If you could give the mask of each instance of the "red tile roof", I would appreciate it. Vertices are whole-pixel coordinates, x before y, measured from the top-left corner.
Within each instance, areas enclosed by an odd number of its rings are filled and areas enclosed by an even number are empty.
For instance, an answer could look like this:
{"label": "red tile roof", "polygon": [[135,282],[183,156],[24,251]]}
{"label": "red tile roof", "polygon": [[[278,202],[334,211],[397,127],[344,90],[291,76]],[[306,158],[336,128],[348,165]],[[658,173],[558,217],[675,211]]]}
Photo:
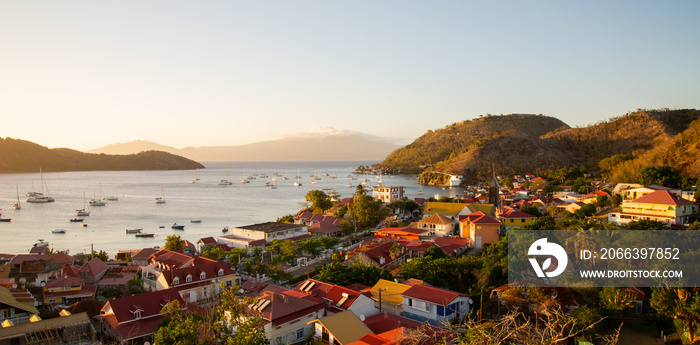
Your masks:
{"label": "red tile roof", "polygon": [[[287,290],[281,293],[279,292],[264,290],[259,297],[260,301],[254,306],[265,306],[261,308],[252,309],[249,305],[246,311],[250,314],[258,314],[264,319],[271,322],[275,325],[280,325],[305,315],[326,308],[326,303],[321,300],[295,291]],[[269,301],[269,303],[261,301],[263,300]]]}
{"label": "red tile roof", "polygon": [[136,252],[132,257],[132,261],[135,260],[147,260],[150,256],[151,255],[159,251],[158,249],[152,248],[145,248]]}
{"label": "red tile roof", "polygon": [[480,211],[479,212],[475,212],[468,215],[464,216],[464,218],[460,217],[460,222],[469,222],[475,224],[500,224],[500,222],[495,218]]}
{"label": "red tile roof", "polygon": [[335,225],[334,226],[333,221],[320,221],[309,228],[309,232],[325,234],[333,234],[342,232],[342,230]]}
{"label": "red tile roof", "polygon": [[658,190],[631,201],[633,203],[655,204],[664,205],[676,206],[687,205],[693,205],[693,202],[685,199],[679,198],[669,192],[665,190]]}
{"label": "red tile roof", "polygon": [[160,311],[167,303],[176,300],[184,307],[184,301],[176,289],[172,288],[171,289],[149,292],[141,294],[113,299],[107,302],[101,311],[105,312],[111,308],[111,312],[114,316],[116,322],[120,324],[135,320],[133,310],[137,309],[141,309],[141,321],[135,323],[140,324],[144,319],[160,317]]}
{"label": "red tile roof", "polygon": [[84,280],[80,278],[74,277],[63,277],[49,282],[43,287],[46,289],[64,287],[75,287],[84,285]]}
{"label": "red tile roof", "polygon": [[526,213],[521,211],[514,210],[500,215],[501,218],[512,219],[518,219],[523,218],[536,219],[537,217]]}
{"label": "red tile roof", "polygon": [[80,270],[79,274],[86,273],[88,277],[94,278],[107,271],[108,265],[98,258],[94,258],[87,262]]}
{"label": "red tile roof", "polygon": [[[233,275],[236,274],[229,266],[231,265],[220,262],[212,262],[191,266],[184,268],[175,269],[163,271],[161,273],[167,283],[170,287],[176,286],[177,287],[194,285],[203,281],[209,283],[216,277]],[[179,280],[178,284],[173,284],[173,280],[176,276]],[[192,277],[189,283],[186,279],[188,275]],[[204,280],[200,278],[203,272],[205,276]],[[223,270],[223,275],[219,275],[220,270]]]}
{"label": "red tile roof", "polygon": [[197,243],[200,243],[204,245],[216,244],[217,242],[215,238],[213,237],[206,237],[198,240]]}
{"label": "red tile roof", "polygon": [[370,231],[373,233],[378,234],[382,234],[405,235],[423,235],[429,232],[427,230],[408,227],[393,227],[389,228],[384,228],[376,230]]}
{"label": "red tile roof", "polygon": [[402,295],[413,298],[434,303],[434,304],[446,306],[460,296],[467,296],[463,294],[452,291],[438,288],[430,286],[420,285],[415,285],[410,288],[402,293]]}
{"label": "red tile roof", "polygon": [[413,330],[419,330],[426,335],[426,338],[418,344],[422,345],[441,344],[444,337],[446,344],[457,338],[458,334],[410,319],[398,315],[390,314],[385,312],[368,317],[363,323],[374,333],[379,335],[386,334],[396,334],[388,332],[395,332],[396,329],[405,328]]}

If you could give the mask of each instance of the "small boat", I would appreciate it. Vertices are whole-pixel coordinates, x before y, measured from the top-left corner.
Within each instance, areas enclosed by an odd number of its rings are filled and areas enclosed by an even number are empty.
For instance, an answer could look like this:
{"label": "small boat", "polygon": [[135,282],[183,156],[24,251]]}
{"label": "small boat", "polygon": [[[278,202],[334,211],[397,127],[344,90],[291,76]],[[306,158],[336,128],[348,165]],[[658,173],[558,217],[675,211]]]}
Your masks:
{"label": "small boat", "polygon": [[66,232],[66,230],[64,229],[55,229],[51,231],[53,232],[51,233],[58,234],[65,234]]}
{"label": "small boat", "polygon": [[134,236],[137,237],[143,237],[141,238],[150,237],[154,237],[155,234],[151,233],[138,233]]}
{"label": "small boat", "polygon": [[221,231],[223,232],[221,233],[225,233],[229,231],[229,227],[228,226],[224,226],[226,227],[223,227]]}
{"label": "small boat", "polygon": [[164,226],[159,226],[160,229],[161,227],[161,229],[166,227]]}
{"label": "small boat", "polygon": [[36,192],[30,192],[26,194],[31,198],[27,199],[27,202],[32,203],[44,203],[53,202],[55,201],[53,197],[44,195],[43,192],[46,189],[48,193],[48,188],[43,178],[43,173],[41,167],[40,170],[40,174],[42,182],[42,193]]}
{"label": "small boat", "polygon": [[89,203],[90,206],[106,206],[106,202],[102,201],[103,200],[92,199]]}
{"label": "small boat", "polygon": [[190,222],[193,223],[201,223],[201,219],[191,219]]}
{"label": "small boat", "polygon": [[172,223],[174,224],[170,227],[173,229],[178,230],[184,230],[185,225],[178,225],[177,223]]}
{"label": "small boat", "polygon": [[76,216],[82,216],[80,217],[88,216],[90,215],[90,211],[88,211],[86,206],[87,204],[85,194],[84,192],[84,207],[85,208],[76,210]]}
{"label": "small boat", "polygon": [[232,185],[232,183],[230,180],[229,182],[227,170],[226,168],[226,172],[225,174],[226,178],[219,181],[218,185]]}
{"label": "small boat", "polygon": [[17,184],[16,186],[17,200],[13,205],[13,209],[15,210],[19,210],[21,209],[21,205],[19,197],[18,188]]}
{"label": "small boat", "polygon": [[302,183],[298,181],[296,181],[295,183],[294,181],[294,186],[302,186]]}
{"label": "small boat", "polygon": [[33,245],[33,247],[46,247],[50,244],[42,239],[38,239],[38,242]]}
{"label": "small boat", "polygon": [[273,184],[271,184],[270,186],[269,184],[269,189],[277,189],[277,186]]}
{"label": "small boat", "polygon": [[83,223],[82,222],[81,227],[86,227],[89,225],[87,223]]}
{"label": "small boat", "polygon": [[162,183],[160,184],[161,192],[161,196],[154,199],[154,203],[158,204],[162,204],[166,202],[163,191]]}
{"label": "small boat", "polygon": [[144,229],[140,228],[129,228],[131,229],[126,229],[126,233],[129,234],[137,234],[139,233]]}
{"label": "small boat", "polygon": [[74,218],[69,220],[71,222],[83,222],[84,219],[80,218]]}

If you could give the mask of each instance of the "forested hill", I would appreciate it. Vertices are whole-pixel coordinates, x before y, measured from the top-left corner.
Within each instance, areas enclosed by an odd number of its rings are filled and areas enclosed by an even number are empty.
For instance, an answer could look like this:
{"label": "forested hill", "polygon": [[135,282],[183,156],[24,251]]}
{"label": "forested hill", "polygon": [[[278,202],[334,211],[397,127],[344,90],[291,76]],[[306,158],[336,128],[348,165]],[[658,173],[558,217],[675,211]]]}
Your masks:
{"label": "forested hill", "polygon": [[601,170],[611,182],[636,180],[639,169],[644,166],[666,164],[671,165],[692,176],[699,175],[700,150],[696,134],[700,129],[700,112],[694,109],[670,110],[640,110],[584,127],[571,128],[555,118],[531,115],[490,116],[451,125],[436,131],[429,131],[409,145],[393,152],[380,166],[400,168],[406,171],[417,171],[420,165],[434,165],[438,171],[468,176],[468,180],[488,178],[494,166],[498,174],[541,173],[561,168],[582,167],[589,170]]}
{"label": "forested hill", "polygon": [[[442,129],[436,130],[430,130],[410,144],[391,153],[379,166],[390,167],[406,170],[415,170],[421,165],[440,165],[443,171],[459,173],[461,168],[459,162],[468,156],[472,156],[490,142],[504,138],[519,138],[526,141],[535,141],[541,136],[552,131],[569,129],[569,126],[560,120],[549,116],[535,115],[514,114],[496,116],[490,115],[449,125]],[[517,148],[508,148],[503,154],[512,155],[518,152]],[[488,166],[491,162],[483,161]]]}
{"label": "forested hill", "polygon": [[149,151],[128,155],[118,155],[90,154],[70,149],[60,148],[52,149],[24,140],[8,138],[0,138],[0,173],[38,172],[40,168],[46,172],[71,171],[122,170],[180,170],[200,168],[205,168],[202,164],[183,157],[160,151]]}

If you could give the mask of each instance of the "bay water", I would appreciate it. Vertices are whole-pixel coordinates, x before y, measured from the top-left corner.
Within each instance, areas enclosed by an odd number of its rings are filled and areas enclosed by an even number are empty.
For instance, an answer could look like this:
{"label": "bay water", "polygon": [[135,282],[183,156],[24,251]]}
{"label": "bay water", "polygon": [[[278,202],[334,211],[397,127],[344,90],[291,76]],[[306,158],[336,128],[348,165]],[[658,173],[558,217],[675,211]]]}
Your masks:
{"label": "bay water", "polygon": [[[274,221],[279,217],[295,213],[306,206],[305,196],[308,191],[316,189],[335,190],[343,197],[352,197],[356,187],[365,178],[369,179],[366,189],[378,183],[375,175],[359,175],[357,180],[350,180],[348,176],[360,165],[370,165],[377,162],[324,161],[320,162],[205,162],[206,169],[169,171],[108,171],[0,174],[0,207],[3,218],[11,218],[11,222],[0,222],[0,253],[7,254],[27,253],[35,242],[43,240],[56,250],[68,250],[70,254],[89,252],[91,248],[107,251],[112,258],[117,251],[159,246],[163,247],[167,235],[176,234],[194,243],[200,238],[222,235],[221,229],[225,226],[234,227]],[[415,176],[391,176],[383,175],[383,185],[404,186],[407,198],[427,197],[439,194],[446,196],[465,195],[461,189],[420,186]],[[86,206],[92,213],[85,217],[76,217],[76,210],[84,207],[84,194],[88,202],[94,198],[117,196],[118,201],[107,201],[106,207]],[[44,192],[55,199],[54,203],[36,204],[28,203],[26,193],[32,191],[41,191],[45,185]],[[156,234],[151,238],[138,238],[124,231],[128,228],[143,228],[142,232]],[[161,195],[161,185],[166,204],[156,204],[153,200]],[[12,206],[17,200],[17,188],[22,210],[13,210]],[[243,178],[250,175],[257,177],[248,183],[239,183]],[[78,222],[69,222],[73,218],[84,218],[85,228]],[[175,223],[185,226],[184,230],[175,230],[170,227]],[[218,185],[221,179],[228,179],[233,185]],[[298,170],[302,186],[294,186]],[[310,183],[314,174],[321,179],[315,184]],[[66,229],[64,234],[51,233],[55,229]],[[265,182],[274,183],[275,190],[265,186]],[[200,181],[189,183],[197,175]],[[192,219],[199,219],[202,223],[191,223]],[[277,172],[277,182],[271,182]],[[422,187],[424,194],[418,194]]]}

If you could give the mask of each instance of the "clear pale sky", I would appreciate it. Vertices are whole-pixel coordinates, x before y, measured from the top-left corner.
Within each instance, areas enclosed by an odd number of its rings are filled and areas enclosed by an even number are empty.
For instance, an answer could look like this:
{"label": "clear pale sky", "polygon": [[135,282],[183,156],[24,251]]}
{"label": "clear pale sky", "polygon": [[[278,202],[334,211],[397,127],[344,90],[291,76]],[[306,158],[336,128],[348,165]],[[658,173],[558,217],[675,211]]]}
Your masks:
{"label": "clear pale sky", "polygon": [[28,1],[0,0],[0,136],[27,139],[49,147],[67,147],[85,150],[141,138],[177,147],[245,144],[324,126],[388,137],[405,144],[427,131],[486,114],[531,113],[555,116],[572,126],[586,125],[640,108],[699,108],[700,95],[700,1],[369,1],[289,0],[251,1],[111,1]]}

